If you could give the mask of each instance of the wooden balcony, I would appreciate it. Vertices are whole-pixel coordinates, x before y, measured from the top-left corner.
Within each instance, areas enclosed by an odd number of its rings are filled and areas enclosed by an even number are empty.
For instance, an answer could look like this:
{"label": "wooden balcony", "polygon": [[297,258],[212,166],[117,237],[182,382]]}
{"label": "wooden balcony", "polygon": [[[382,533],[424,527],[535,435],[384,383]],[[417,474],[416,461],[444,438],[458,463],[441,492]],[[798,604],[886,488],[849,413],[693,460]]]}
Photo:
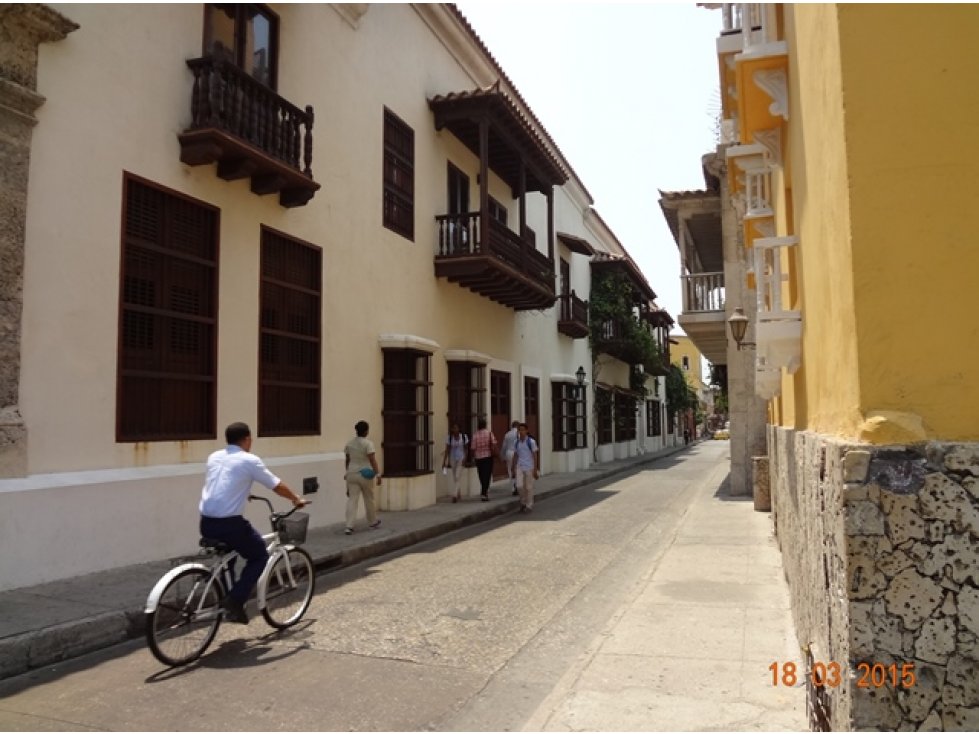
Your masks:
{"label": "wooden balcony", "polygon": [[555,279],[553,261],[533,247],[529,240],[522,238],[503,224],[487,216],[489,237],[483,237],[480,225],[481,217],[479,211],[470,213],[437,216],[438,234],[435,257],[435,270],[436,274],[517,311],[547,309],[555,303]]}
{"label": "wooden balcony", "polygon": [[559,296],[559,310],[558,331],[563,334],[575,339],[588,337],[589,333],[588,312],[588,303],[582,300],[573,292]]}
{"label": "wooden balcony", "polygon": [[613,320],[607,320],[601,324],[599,334],[594,348],[597,352],[607,354],[629,364],[635,364],[640,362],[641,358],[632,344],[623,338],[623,324]]}
{"label": "wooden balcony", "polygon": [[178,136],[181,148],[180,161],[191,166],[217,163],[217,175],[226,180],[250,178],[252,192],[260,195],[278,193],[280,204],[285,207],[304,206],[321,186],[311,178],[313,109],[309,105],[302,111],[231,63],[217,58],[205,57],[186,61],[194,75],[191,108],[191,126]]}

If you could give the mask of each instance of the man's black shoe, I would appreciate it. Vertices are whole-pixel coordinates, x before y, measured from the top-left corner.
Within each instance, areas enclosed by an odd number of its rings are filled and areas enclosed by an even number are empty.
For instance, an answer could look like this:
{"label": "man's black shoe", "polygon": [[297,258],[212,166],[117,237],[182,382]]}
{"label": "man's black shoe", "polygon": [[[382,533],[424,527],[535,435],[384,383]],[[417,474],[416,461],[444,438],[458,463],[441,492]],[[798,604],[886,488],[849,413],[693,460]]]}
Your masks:
{"label": "man's black shoe", "polygon": [[248,624],[249,620],[242,604],[228,595],[222,602],[222,606],[225,612],[224,617],[226,621],[242,624]]}

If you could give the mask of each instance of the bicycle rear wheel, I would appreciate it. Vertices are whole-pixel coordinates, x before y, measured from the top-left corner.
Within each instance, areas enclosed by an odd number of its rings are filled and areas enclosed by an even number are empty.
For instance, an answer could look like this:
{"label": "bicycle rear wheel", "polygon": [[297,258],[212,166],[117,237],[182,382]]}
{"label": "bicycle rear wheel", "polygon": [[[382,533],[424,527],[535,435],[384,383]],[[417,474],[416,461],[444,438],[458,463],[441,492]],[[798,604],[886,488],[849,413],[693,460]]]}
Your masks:
{"label": "bicycle rear wheel", "polygon": [[292,548],[284,555],[277,556],[267,578],[265,594],[266,605],[261,612],[269,625],[279,629],[287,628],[299,621],[309,606],[314,591],[315,579],[312,561],[307,552],[299,548]]}
{"label": "bicycle rear wheel", "polygon": [[168,666],[179,666],[192,662],[201,656],[214,638],[222,619],[221,608],[223,589],[217,579],[209,583],[211,575],[198,567],[184,571],[174,577],[164,590],[154,611],[146,614],[146,635],[148,644],[155,657]]}

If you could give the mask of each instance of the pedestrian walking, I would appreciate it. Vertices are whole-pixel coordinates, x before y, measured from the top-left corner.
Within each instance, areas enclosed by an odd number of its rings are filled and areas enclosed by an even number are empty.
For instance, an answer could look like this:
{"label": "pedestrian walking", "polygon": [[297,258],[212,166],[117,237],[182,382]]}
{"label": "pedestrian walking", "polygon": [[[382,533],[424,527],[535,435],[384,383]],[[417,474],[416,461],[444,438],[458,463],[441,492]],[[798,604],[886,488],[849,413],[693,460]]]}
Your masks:
{"label": "pedestrian walking", "polygon": [[442,465],[444,474],[448,469],[450,488],[450,493],[453,502],[458,502],[460,498],[461,474],[468,450],[469,442],[468,436],[461,432],[458,423],[451,423],[450,432],[446,439]]}
{"label": "pedestrian walking", "polygon": [[500,456],[506,466],[508,475],[511,481],[512,489],[512,495],[516,496],[519,494],[515,477],[512,467],[513,454],[519,435],[518,429],[519,421],[514,420],[511,426],[511,430],[507,431],[504,435],[500,452]]}
{"label": "pedestrian walking", "polygon": [[496,437],[487,427],[487,421],[482,417],[478,422],[478,429],[471,440],[471,449],[475,462],[481,489],[481,501],[489,501],[488,491],[492,475],[493,459],[498,447]]}
{"label": "pedestrian walking", "polygon": [[534,480],[539,477],[539,449],[537,443],[528,433],[528,426],[521,422],[518,426],[518,440],[515,447],[512,462],[513,470],[520,496],[520,512],[530,512],[533,506],[534,492]]}
{"label": "pedestrian walking", "polygon": [[369,528],[376,529],[382,522],[377,516],[374,488],[374,482],[379,488],[382,483],[380,471],[376,461],[374,444],[367,437],[369,430],[369,424],[361,419],[355,426],[356,436],[347,443],[344,450],[345,456],[345,471],[344,476],[347,489],[346,523],[345,534],[352,535],[360,498],[363,495],[366,516]]}

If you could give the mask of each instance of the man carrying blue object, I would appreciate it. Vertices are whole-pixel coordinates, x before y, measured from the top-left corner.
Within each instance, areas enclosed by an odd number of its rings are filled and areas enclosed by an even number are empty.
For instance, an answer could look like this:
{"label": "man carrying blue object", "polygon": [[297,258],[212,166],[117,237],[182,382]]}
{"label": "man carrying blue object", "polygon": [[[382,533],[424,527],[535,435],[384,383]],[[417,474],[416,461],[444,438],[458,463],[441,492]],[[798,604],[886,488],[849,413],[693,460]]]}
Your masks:
{"label": "man carrying blue object", "polygon": [[227,447],[208,456],[205,482],[200,503],[200,532],[203,537],[221,541],[237,552],[247,562],[240,576],[223,601],[226,620],[247,625],[248,619],[244,609],[244,604],[257,582],[268,560],[265,544],[261,536],[242,515],[253,482],[257,482],[300,507],[308,504],[267,469],[261,459],[250,451],[252,439],[249,427],[245,423],[237,422],[229,425],[225,431]]}
{"label": "man carrying blue object", "polygon": [[355,426],[356,436],[348,442],[345,448],[345,480],[347,488],[346,525],[344,533],[348,535],[352,534],[357,513],[360,495],[363,495],[367,520],[370,528],[374,529],[380,526],[381,522],[376,516],[376,509],[373,480],[376,480],[376,485],[381,487],[382,482],[375,456],[375,447],[367,437],[369,430],[369,424],[361,419]]}
{"label": "man carrying blue object", "polygon": [[538,446],[534,438],[528,435],[528,427],[526,423],[520,423],[518,427],[518,440],[516,444],[512,461],[512,472],[517,484],[520,495],[520,512],[530,512],[533,506],[534,492],[534,480],[539,477],[539,451]]}

